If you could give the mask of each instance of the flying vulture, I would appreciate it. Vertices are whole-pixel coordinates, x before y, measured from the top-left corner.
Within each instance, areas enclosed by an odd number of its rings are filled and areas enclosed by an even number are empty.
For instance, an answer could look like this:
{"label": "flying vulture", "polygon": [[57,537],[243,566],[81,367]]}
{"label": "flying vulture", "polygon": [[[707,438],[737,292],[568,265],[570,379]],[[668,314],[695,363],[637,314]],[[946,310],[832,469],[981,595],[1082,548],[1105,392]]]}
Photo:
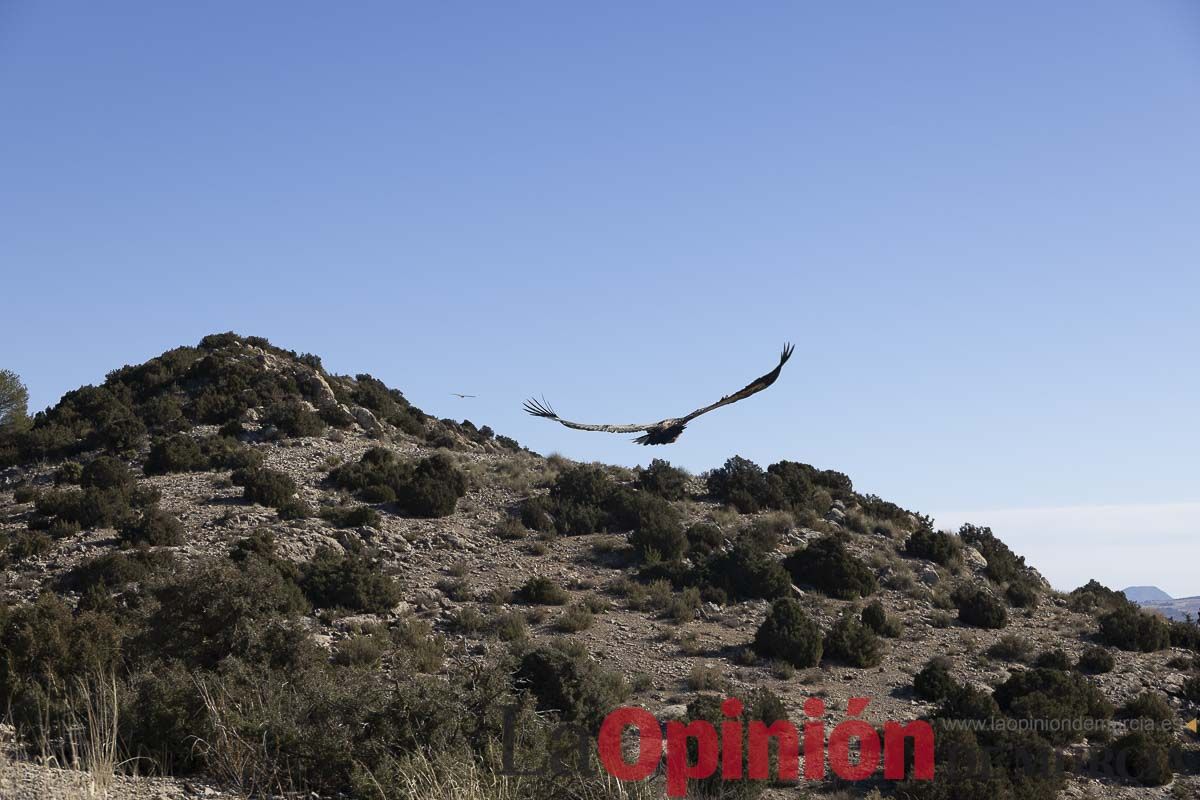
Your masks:
{"label": "flying vulture", "polygon": [[467,394],[452,392],[451,394],[461,399],[474,398],[477,396],[472,394]]}
{"label": "flying vulture", "polygon": [[740,390],[724,397],[712,404],[696,410],[682,417],[665,419],[658,422],[645,424],[587,424],[574,422],[563,419],[543,400],[529,399],[524,404],[525,410],[532,415],[553,420],[569,428],[580,430],[622,433],[645,431],[644,435],[634,438],[635,442],[645,445],[656,445],[672,443],[680,436],[689,421],[718,408],[740,401],[769,387],[775,382],[793,351],[793,345],[785,344],[778,365],[770,372],[756,379]]}

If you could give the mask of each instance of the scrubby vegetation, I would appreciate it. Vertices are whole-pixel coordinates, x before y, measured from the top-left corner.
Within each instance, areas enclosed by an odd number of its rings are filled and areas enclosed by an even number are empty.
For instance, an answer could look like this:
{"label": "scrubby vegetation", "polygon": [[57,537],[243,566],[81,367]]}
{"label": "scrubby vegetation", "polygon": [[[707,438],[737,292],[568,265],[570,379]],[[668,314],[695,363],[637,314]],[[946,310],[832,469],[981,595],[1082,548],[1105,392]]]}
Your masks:
{"label": "scrubby vegetation", "polygon": [[959,560],[961,553],[961,545],[959,541],[947,533],[935,530],[930,527],[921,527],[912,533],[905,545],[905,553],[911,557],[929,560],[944,566]]}
{"label": "scrubby vegetation", "polygon": [[878,665],[882,659],[882,648],[879,638],[873,630],[862,622],[858,615],[849,612],[842,615],[834,624],[825,636],[824,652],[827,657],[840,661],[851,666],[863,668]]}
{"label": "scrubby vegetation", "polygon": [[1128,603],[1102,615],[1099,620],[1099,638],[1104,643],[1124,650],[1148,652],[1164,649],[1170,646],[1170,630],[1166,621],[1159,616],[1144,612],[1132,603]]}
{"label": "scrubby vegetation", "polygon": [[974,587],[964,587],[954,593],[953,600],[959,612],[959,620],[965,624],[977,627],[996,629],[1005,627],[1008,623],[1008,616],[1004,605],[985,589]]}
{"label": "scrubby vegetation", "polygon": [[419,517],[445,517],[453,512],[459,499],[467,493],[467,479],[448,456],[439,454],[413,462],[402,462],[392,451],[382,447],[373,447],[363,454],[358,462],[337,467],[329,475],[329,479],[335,486],[357,493],[360,498],[370,503],[394,503],[402,513]]}
{"label": "scrubby vegetation", "polygon": [[928,661],[922,669],[915,676],[913,682],[913,689],[916,696],[924,700],[936,702],[945,699],[956,686],[951,674],[952,664],[949,659],[943,656],[936,656]]}
{"label": "scrubby vegetation", "polygon": [[784,565],[796,583],[813,587],[831,597],[842,599],[852,599],[873,594],[879,587],[872,569],[847,551],[845,538],[837,535],[828,535],[814,541],[805,548],[794,553],[785,560]]}
{"label": "scrubby vegetation", "polygon": [[774,601],[764,621],[758,629],[753,641],[754,650],[762,657],[785,661],[797,667],[811,667],[819,663],[824,649],[824,638],[819,626],[806,614],[798,602],[790,598],[781,598]]}

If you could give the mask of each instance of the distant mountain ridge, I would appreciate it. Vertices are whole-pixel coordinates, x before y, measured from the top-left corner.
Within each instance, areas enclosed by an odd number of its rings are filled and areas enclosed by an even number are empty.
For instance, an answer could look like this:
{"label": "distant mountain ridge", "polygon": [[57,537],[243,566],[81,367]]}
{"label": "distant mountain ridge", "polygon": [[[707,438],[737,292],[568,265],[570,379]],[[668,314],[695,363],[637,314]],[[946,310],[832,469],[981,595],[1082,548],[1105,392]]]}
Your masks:
{"label": "distant mountain ridge", "polygon": [[1131,601],[1139,604],[1156,603],[1170,603],[1174,598],[1163,590],[1155,586],[1132,586],[1122,590],[1126,597]]}
{"label": "distant mountain ridge", "polygon": [[1200,596],[1195,596],[1180,598],[1174,598],[1156,586],[1133,586],[1123,590],[1124,595],[1131,601],[1145,608],[1156,611],[1171,619],[1184,619],[1189,615],[1193,618],[1200,617]]}

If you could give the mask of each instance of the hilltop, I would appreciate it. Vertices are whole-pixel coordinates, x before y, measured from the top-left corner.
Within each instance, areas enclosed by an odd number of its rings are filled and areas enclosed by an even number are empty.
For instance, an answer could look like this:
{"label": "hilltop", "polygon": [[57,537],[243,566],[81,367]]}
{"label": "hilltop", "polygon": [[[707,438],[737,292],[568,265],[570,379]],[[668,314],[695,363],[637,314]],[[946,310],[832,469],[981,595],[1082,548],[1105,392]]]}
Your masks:
{"label": "hilltop", "polygon": [[[496,784],[506,709],[512,707],[521,765],[543,757],[559,720],[594,728],[606,712],[623,703],[642,706],[662,718],[721,719],[716,699],[737,695],[753,718],[805,721],[804,700],[823,698],[830,730],[845,718],[850,697],[869,697],[868,723],[929,718],[937,725],[940,764],[958,763],[987,749],[1000,763],[990,780],[946,773],[932,784],[803,782],[807,792],[908,798],[1195,797],[1197,744],[1180,726],[1200,705],[1200,627],[1141,613],[1124,595],[1094,583],[1062,595],[981,524],[944,533],[918,512],[856,490],[849,475],[792,460],[761,466],[736,456],[698,476],[658,460],[637,470],[544,457],[481,424],[431,417],[371,375],[334,376],[313,356],[286,351],[260,338],[221,334],[110,373],[102,384],[71,391],[24,429],[0,433],[0,653],[0,698],[10,710],[4,790],[42,796],[68,778],[30,762],[76,758],[104,785],[114,757],[164,778],[111,780],[113,797],[186,796],[209,784],[217,792],[434,798],[662,796],[661,785],[617,787],[601,778],[526,777]],[[1011,765],[1028,754],[1105,758],[1124,752],[1135,776],[1026,775]],[[1020,721],[1099,719],[1100,730],[954,731],[949,721],[982,718]],[[794,786],[696,783],[695,796],[797,796]],[[1149,734],[1107,723],[1147,719],[1165,723]],[[97,709],[115,712],[113,726],[96,725]],[[91,747],[88,730],[113,748]]]}

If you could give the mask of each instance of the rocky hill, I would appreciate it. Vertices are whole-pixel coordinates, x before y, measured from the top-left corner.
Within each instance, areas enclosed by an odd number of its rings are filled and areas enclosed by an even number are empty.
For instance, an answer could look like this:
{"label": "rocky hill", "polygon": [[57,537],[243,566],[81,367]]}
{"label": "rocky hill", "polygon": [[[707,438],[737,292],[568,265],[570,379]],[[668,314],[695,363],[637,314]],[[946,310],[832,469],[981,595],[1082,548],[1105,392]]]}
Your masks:
{"label": "rocky hill", "polygon": [[[662,779],[622,784],[596,773],[552,775],[540,766],[574,764],[570,739],[552,735],[559,721],[591,731],[618,705],[640,705],[661,719],[722,719],[718,700],[738,696],[748,719],[843,723],[852,697],[870,699],[861,717],[873,725],[928,718],[938,735],[936,780],[861,780],[691,781],[692,797],[1095,798],[1198,797],[1197,742],[1182,726],[1200,704],[1200,628],[1139,612],[1122,594],[1094,583],[1062,596],[983,526],[941,533],[922,515],[855,490],[849,476],[788,460],[763,468],[736,456],[699,477],[658,461],[636,470],[541,457],[483,426],[429,417],[372,376],[332,376],[315,357],[286,352],[261,339],[222,334],[110,374],[102,385],[72,391],[27,428],[0,433],[0,692],[7,715],[0,797],[274,795],[315,797],[602,798],[663,796]],[[515,767],[534,774],[500,779],[507,740]],[[987,775],[963,767],[986,754],[994,767]],[[815,718],[805,712],[809,697],[824,701]]]}

